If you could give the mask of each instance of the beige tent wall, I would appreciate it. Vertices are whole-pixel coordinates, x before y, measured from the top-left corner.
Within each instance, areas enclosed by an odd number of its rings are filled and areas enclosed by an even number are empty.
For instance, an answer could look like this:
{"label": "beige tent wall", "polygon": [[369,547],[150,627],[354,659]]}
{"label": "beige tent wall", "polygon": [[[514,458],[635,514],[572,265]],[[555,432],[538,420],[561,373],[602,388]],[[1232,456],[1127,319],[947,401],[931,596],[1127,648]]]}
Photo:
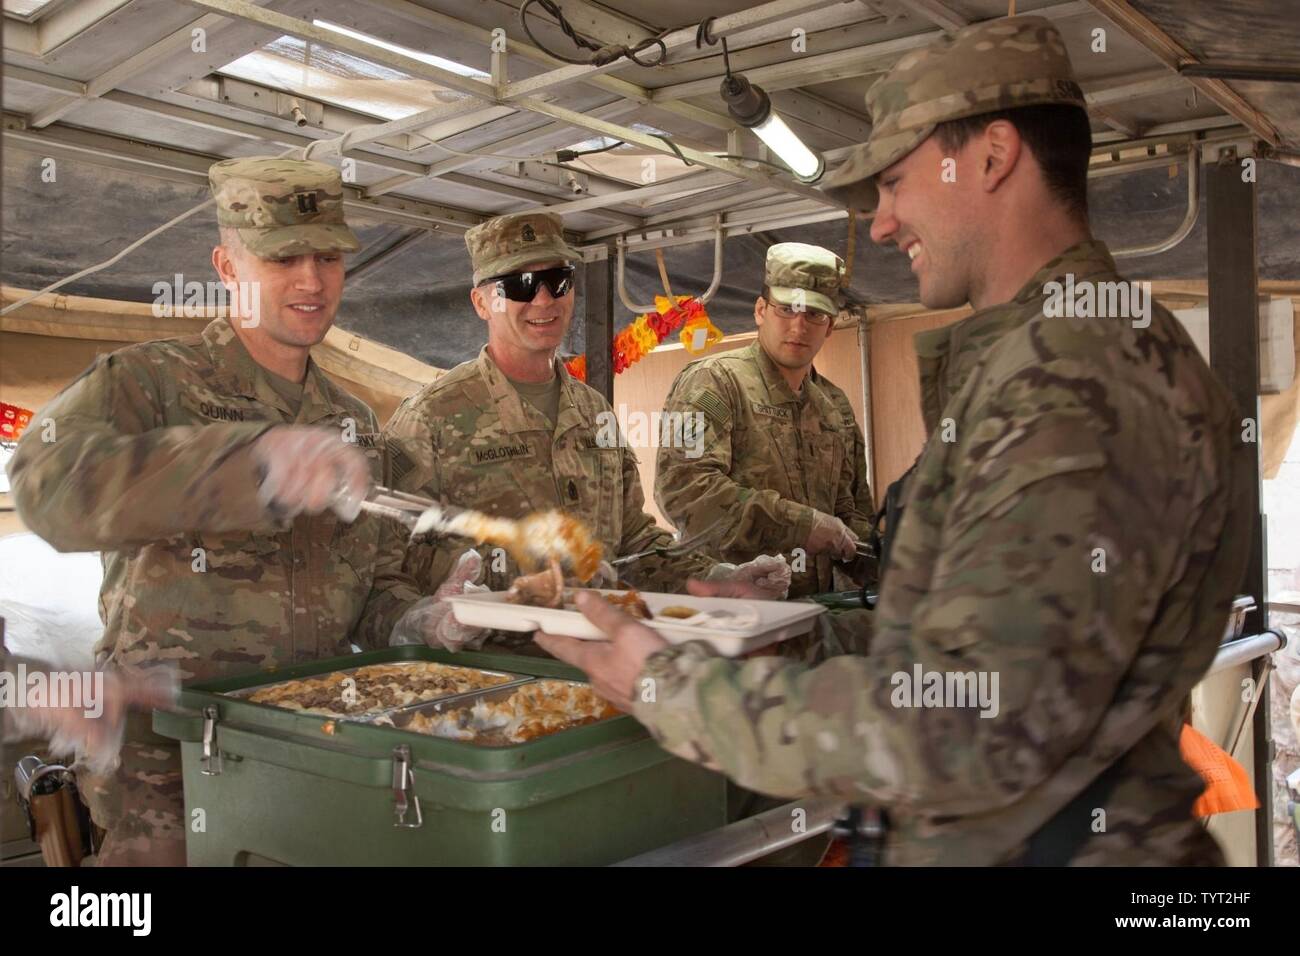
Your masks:
{"label": "beige tent wall", "polygon": [[878,507],[889,485],[904,473],[918,455],[925,441],[925,429],[920,406],[919,369],[912,339],[917,333],[954,322],[968,313],[969,309],[933,312],[914,309],[890,311],[882,308],[868,311],[872,419],[873,489]]}
{"label": "beige tent wall", "polygon": [[[875,479],[874,491],[879,504],[885,489],[911,465],[924,443],[925,433],[920,407],[919,370],[912,340],[916,333],[955,322],[970,313],[968,309],[929,311],[913,306],[887,306],[868,308],[869,345],[873,436],[871,441]],[[1300,410],[1300,374],[1290,387],[1280,393],[1260,396],[1261,465],[1264,478],[1275,478],[1295,433]],[[1153,281],[1152,288],[1157,300],[1171,310],[1205,304],[1205,281]],[[1296,282],[1268,281],[1260,283],[1261,293],[1291,297],[1295,318],[1297,365],[1300,369],[1300,287]]]}
{"label": "beige tent wall", "polygon": [[[111,352],[129,342],[97,341],[0,332],[0,401],[36,411],[69,382],[75,378],[100,354]],[[0,495],[0,537],[25,530],[9,501],[9,495],[4,493]]]}
{"label": "beige tent wall", "polygon": [[[683,368],[697,357],[677,343],[662,346],[630,368],[615,377],[613,403],[622,424],[631,413],[650,414],[662,409],[673,381]],[[852,324],[837,328],[821,351],[815,363],[816,369],[847,393],[860,429],[864,420],[862,381],[858,325]],[[655,447],[639,447],[634,445],[632,449],[638,459],[647,510],[660,524],[668,528],[673,526],[662,516],[654,499]],[[706,353],[711,355],[750,344],[755,338],[754,332],[728,337]]]}

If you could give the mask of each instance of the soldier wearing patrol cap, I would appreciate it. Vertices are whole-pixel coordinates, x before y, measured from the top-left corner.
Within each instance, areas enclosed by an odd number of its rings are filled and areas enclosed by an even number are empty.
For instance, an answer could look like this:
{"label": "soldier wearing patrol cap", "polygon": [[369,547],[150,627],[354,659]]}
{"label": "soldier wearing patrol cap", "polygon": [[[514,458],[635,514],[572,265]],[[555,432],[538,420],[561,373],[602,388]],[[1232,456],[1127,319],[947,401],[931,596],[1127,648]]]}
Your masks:
{"label": "soldier wearing patrol cap", "polygon": [[[631,710],[672,753],[716,767],[750,788],[785,797],[817,792],[888,809],[893,824],[885,860],[911,864],[1181,864],[1222,862],[1218,845],[1190,813],[1203,783],[1180,759],[1177,725],[1182,703],[1214,657],[1248,554],[1251,518],[1241,417],[1177,320],[1159,305],[1132,316],[1101,310],[1067,319],[1053,301],[1070,279],[1078,290],[1121,281],[1105,245],[1090,237],[1085,206],[1091,132],[1061,36],[1046,18],[1028,16],[975,24],[903,58],[867,94],[872,137],[830,181],[832,190],[873,217],[872,238],[908,253],[927,306],[974,305],[973,316],[916,337],[928,439],[906,486],[882,580],[869,656],[839,656],[813,669],[772,658],[741,663],[721,659],[698,642],[670,647],[613,608],[589,607],[588,616],[616,639],[606,643],[539,637],[550,652],[587,670],[601,695]],[[846,612],[834,620],[836,627],[859,628],[867,612]],[[633,692],[648,680],[658,689],[653,703]]]}
{"label": "soldier wearing patrol cap", "polygon": [[[101,550],[105,569],[100,601],[106,629],[97,651],[98,664],[130,681],[157,667],[174,667],[180,680],[228,676],[345,653],[352,643],[383,647],[403,610],[420,595],[399,581],[371,595],[379,527],[367,516],[349,526],[378,468],[375,420],[370,408],[328,379],[308,354],[334,321],[344,282],[342,253],[359,247],[342,214],[342,186],[338,171],[316,162],[252,157],[216,163],[209,173],[222,237],[212,261],[231,294],[231,311],[195,335],[129,346],[102,357],[44,408],[39,417],[53,423],[52,441],[34,427],[25,433],[8,468],[15,502],[25,524],[61,551]],[[106,835],[99,857],[102,865],[184,865],[184,808],[178,746],[152,734],[145,714],[129,720],[116,773],[80,773],[80,788]]]}
{"label": "soldier wearing patrol cap", "polygon": [[[532,212],[496,217],[473,228],[464,235],[474,274],[470,298],[477,315],[486,323],[488,340],[477,358],[457,366],[404,402],[385,428],[396,487],[452,504],[513,518],[556,507],[585,521],[609,558],[671,546],[674,540],[646,514],[635,454],[616,433],[614,412],[598,392],[569,375],[556,355],[573,317],[575,264],[582,257],[564,239],[561,221],[555,214]],[[457,592],[483,572],[479,552],[426,546],[413,548],[404,558],[407,572],[434,596]],[[624,579],[646,590],[680,591],[689,577],[705,577],[717,563],[699,553],[674,556],[649,555],[620,569]],[[453,650],[482,643],[486,633],[461,626],[448,614],[439,624],[437,642]],[[500,553],[487,562],[486,581],[493,590],[506,588],[520,571],[508,557]],[[788,578],[768,582],[767,571],[749,566],[731,572],[758,582],[772,596],[784,596]],[[395,533],[383,550],[394,568],[403,559],[404,544]]]}
{"label": "soldier wearing patrol cap", "polygon": [[665,405],[666,412],[701,416],[706,424],[702,455],[691,449],[664,447],[658,451],[655,496],[662,510],[686,536],[693,535],[726,518],[713,543],[724,561],[748,561],[764,554],[785,555],[794,566],[791,597],[833,590],[832,562],[854,560],[856,543],[870,532],[872,509],[870,490],[866,482],[864,444],[845,393],[813,368],[813,361],[834,330],[834,322],[842,307],[843,260],[828,249],[789,241],[769,247],[762,290],[753,307],[758,339],[747,347],[695,360],[676,377]]}

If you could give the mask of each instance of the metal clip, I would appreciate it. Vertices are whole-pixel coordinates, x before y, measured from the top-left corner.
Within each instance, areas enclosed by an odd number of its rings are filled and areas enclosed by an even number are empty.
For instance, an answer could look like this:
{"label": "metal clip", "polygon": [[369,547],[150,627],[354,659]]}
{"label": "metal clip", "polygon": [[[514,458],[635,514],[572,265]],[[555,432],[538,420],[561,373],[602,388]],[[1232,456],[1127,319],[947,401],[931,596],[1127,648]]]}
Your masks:
{"label": "metal clip", "polygon": [[220,748],[214,747],[215,737],[215,729],[218,718],[218,711],[215,705],[209,705],[203,711],[204,721],[203,728],[202,751],[201,774],[211,776],[220,775],[222,771]]}
{"label": "metal clip", "polygon": [[[392,785],[394,801],[394,826],[404,828],[420,828],[423,822],[421,809],[418,795],[413,793],[414,785],[413,772],[411,768],[411,755],[408,745],[400,745],[393,750],[393,776]],[[409,824],[406,819],[410,804],[408,800],[408,789],[413,802],[415,821]]]}

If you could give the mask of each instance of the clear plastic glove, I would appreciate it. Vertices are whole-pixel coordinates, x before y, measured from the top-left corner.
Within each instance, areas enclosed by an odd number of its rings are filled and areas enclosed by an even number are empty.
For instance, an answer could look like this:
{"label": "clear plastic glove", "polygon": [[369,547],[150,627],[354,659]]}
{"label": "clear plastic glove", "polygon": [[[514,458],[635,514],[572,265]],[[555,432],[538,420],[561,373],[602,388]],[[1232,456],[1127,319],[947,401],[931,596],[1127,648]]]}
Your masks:
{"label": "clear plastic glove", "polygon": [[851,560],[856,554],[857,537],[840,519],[822,512],[816,512],[808,539],[805,546],[810,555],[827,553],[842,560]]}
{"label": "clear plastic glove", "polygon": [[179,684],[175,671],[168,666],[137,672],[85,672],[80,706],[15,707],[7,710],[8,733],[21,737],[45,738],[52,757],[75,756],[77,763],[96,774],[107,775],[117,768],[124,735],[125,718],[128,710],[147,710],[175,705]]}
{"label": "clear plastic glove", "polygon": [[448,576],[431,596],[416,601],[396,624],[390,636],[389,645],[423,644],[436,649],[441,647],[453,652],[467,648],[474,649],[480,646],[488,633],[486,629],[464,625],[457,621],[446,598],[455,595],[489,591],[488,587],[473,583],[482,573],[482,559],[478,552],[471,549],[464,553]]}
{"label": "clear plastic glove", "polygon": [[746,584],[758,592],[756,596],[766,599],[782,600],[787,597],[792,578],[792,570],[783,555],[761,555],[738,566],[723,562],[710,570],[705,579],[713,582],[728,581]]}
{"label": "clear plastic glove", "polygon": [[263,477],[259,489],[259,499],[277,518],[290,519],[301,513],[317,514],[331,508],[344,521],[354,521],[370,488],[371,472],[365,455],[354,445],[344,440],[340,429],[317,426],[286,426],[273,427],[257,439],[252,446],[252,455]]}

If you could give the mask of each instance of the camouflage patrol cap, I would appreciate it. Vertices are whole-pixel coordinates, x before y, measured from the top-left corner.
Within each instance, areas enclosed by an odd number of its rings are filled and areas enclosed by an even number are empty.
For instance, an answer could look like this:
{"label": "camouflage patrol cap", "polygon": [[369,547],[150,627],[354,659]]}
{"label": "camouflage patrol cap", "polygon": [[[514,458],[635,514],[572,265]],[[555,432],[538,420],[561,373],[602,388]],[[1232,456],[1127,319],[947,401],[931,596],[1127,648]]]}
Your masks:
{"label": "camouflage patrol cap", "polygon": [[485,279],[519,270],[523,265],[551,260],[580,261],[581,253],[567,245],[563,236],[562,221],[557,214],[543,212],[527,212],[496,217],[473,227],[464,234],[473,269],[473,284],[477,285]]}
{"label": "camouflage patrol cap", "polygon": [[766,259],[765,280],[772,301],[788,306],[794,304],[801,295],[805,309],[820,311],[834,316],[840,311],[842,280],[844,264],[841,258],[830,250],[818,246],[797,242],[773,244],[768,250]]}
{"label": "camouflage patrol cap", "polygon": [[1045,104],[1069,104],[1085,108],[1085,101],[1060,34],[1051,21],[1039,16],[1020,16],[976,23],[903,57],[866,92],[866,105],[874,123],[867,143],[858,146],[845,163],[828,176],[822,188],[831,197],[850,208],[872,211],[879,200],[873,177],[906,156],[929,137],[939,123],[1017,107]]}
{"label": "camouflage patrol cap", "polygon": [[353,252],[360,248],[360,242],[344,220],[342,179],[338,170],[320,162],[270,157],[229,159],[210,166],[209,181],[217,205],[219,226],[235,228],[249,251],[261,258],[281,258],[316,252]]}

